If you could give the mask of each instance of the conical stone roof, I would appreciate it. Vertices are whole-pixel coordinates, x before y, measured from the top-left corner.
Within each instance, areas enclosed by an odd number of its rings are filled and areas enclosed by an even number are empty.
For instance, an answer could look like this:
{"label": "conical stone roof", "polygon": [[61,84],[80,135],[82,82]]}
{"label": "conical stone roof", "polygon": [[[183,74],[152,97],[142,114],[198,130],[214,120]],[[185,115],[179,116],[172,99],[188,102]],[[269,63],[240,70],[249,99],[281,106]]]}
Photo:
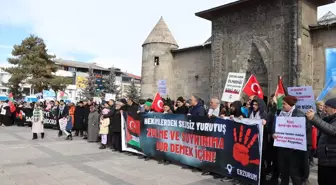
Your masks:
{"label": "conical stone roof", "polygon": [[319,25],[323,25],[332,24],[336,22],[336,15],[334,14],[330,11],[328,13],[323,16],[319,19],[318,18],[318,23]]}
{"label": "conical stone roof", "polygon": [[143,45],[151,43],[166,43],[178,46],[178,45],[175,39],[172,35],[170,31],[163,18],[162,16],[151,32],[143,44]]}

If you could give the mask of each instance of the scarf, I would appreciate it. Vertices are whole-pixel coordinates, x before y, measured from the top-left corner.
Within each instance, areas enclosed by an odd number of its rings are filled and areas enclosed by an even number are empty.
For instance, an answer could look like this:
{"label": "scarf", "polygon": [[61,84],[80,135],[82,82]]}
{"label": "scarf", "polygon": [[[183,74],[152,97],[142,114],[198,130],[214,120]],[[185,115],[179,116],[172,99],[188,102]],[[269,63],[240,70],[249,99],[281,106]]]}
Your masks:
{"label": "scarf", "polygon": [[59,116],[61,116],[63,112],[65,106],[63,105],[59,105]]}
{"label": "scarf", "polygon": [[217,117],[219,117],[220,111],[220,105],[218,105],[216,109],[211,109],[213,108],[209,109],[208,114],[209,115],[213,115]]}
{"label": "scarf", "polygon": [[250,119],[261,119],[260,114],[259,112],[261,111],[253,112],[255,111],[253,111],[250,116]]}
{"label": "scarf", "polygon": [[282,110],[281,111],[279,115],[279,117],[292,117],[292,114],[295,108],[295,104],[291,109],[290,111],[286,112]]}
{"label": "scarf", "polygon": [[42,112],[40,108],[36,108],[35,110],[34,108],[33,115],[33,122],[38,122],[42,120],[40,120],[41,116],[41,112]]}

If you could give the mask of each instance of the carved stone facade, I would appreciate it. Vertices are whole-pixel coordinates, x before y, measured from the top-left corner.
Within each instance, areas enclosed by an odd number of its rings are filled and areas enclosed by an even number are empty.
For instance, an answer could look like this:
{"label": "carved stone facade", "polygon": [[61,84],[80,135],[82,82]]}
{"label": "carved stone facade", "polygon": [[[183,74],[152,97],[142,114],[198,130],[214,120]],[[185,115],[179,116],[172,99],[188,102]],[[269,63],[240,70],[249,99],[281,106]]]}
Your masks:
{"label": "carved stone facade", "polygon": [[[144,98],[152,97],[157,91],[157,80],[167,80],[168,95],[174,99],[180,96],[189,97],[193,94],[200,96],[207,101],[213,96],[220,98],[229,72],[238,72],[247,73],[247,79],[251,73],[256,76],[263,89],[265,96],[272,94],[276,88],[278,75],[283,76],[285,86],[292,86],[311,85],[319,90],[323,88],[319,80],[321,75],[316,75],[314,69],[323,70],[320,64],[323,59],[313,60],[315,55],[320,56],[323,48],[319,48],[318,42],[328,42],[316,40],[322,33],[310,30],[317,24],[317,7],[335,1],[331,0],[316,1],[312,0],[246,0],[235,2],[198,13],[196,15],[212,22],[212,38],[202,45],[187,48],[177,49],[177,44],[172,43],[170,37],[169,42],[163,38],[161,42],[150,43],[146,42],[143,47],[142,88],[142,94]],[[163,65],[153,68],[154,53],[160,52],[164,54],[156,54],[163,57]],[[335,30],[323,30],[329,34]],[[336,38],[336,34],[330,37]],[[318,79],[312,76],[319,76]],[[318,36],[314,37],[315,32]]]}

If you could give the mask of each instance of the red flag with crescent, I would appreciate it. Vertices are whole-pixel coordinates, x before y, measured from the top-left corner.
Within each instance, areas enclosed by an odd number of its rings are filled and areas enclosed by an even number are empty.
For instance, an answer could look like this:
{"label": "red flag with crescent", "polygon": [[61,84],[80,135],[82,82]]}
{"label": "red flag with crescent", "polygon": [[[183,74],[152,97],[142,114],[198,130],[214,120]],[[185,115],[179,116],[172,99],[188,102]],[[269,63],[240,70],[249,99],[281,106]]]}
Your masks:
{"label": "red flag with crescent", "polygon": [[10,108],[10,112],[14,113],[13,112],[17,109],[16,108],[14,104],[14,98],[12,93],[11,92],[8,96],[9,102],[8,103]]}
{"label": "red flag with crescent", "polygon": [[247,94],[248,96],[252,96],[253,95],[258,96],[261,100],[262,98],[263,100],[264,96],[263,92],[259,83],[254,75],[251,75],[246,84],[244,88],[243,87],[243,92]]}
{"label": "red flag with crescent", "polygon": [[152,109],[156,112],[163,112],[163,105],[164,107],[163,101],[159,93],[156,93],[156,94],[153,101],[152,105]]}
{"label": "red flag with crescent", "polygon": [[140,136],[140,120],[137,120],[132,117],[129,114],[127,117],[127,127],[129,131]]}

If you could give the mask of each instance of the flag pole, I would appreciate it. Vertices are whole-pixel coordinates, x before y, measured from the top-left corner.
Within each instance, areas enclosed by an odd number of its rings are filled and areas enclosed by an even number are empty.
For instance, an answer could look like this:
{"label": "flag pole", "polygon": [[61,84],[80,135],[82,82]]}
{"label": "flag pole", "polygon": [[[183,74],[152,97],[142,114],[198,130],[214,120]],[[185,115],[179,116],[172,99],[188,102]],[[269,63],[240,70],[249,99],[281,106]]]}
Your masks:
{"label": "flag pole", "polygon": [[251,74],[250,76],[246,82],[243,88],[242,89],[242,90],[245,89],[247,83],[250,79],[252,76]]}

